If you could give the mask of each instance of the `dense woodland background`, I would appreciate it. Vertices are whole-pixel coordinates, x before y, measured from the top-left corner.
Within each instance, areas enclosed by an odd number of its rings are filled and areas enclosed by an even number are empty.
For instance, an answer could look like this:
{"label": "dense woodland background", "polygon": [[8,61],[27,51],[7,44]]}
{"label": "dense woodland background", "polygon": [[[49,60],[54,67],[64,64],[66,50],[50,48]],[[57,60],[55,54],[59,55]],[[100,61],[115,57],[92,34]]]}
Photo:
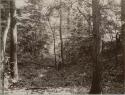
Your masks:
{"label": "dense woodland background", "polygon": [[58,95],[99,94],[101,93],[106,94],[123,94],[125,91],[125,87],[124,83],[125,77],[125,0],[22,0],[0,0],[1,16],[0,20],[1,24],[0,37],[1,38],[0,43],[0,88],[1,93],[6,93],[9,95],[49,95],[51,94]]}

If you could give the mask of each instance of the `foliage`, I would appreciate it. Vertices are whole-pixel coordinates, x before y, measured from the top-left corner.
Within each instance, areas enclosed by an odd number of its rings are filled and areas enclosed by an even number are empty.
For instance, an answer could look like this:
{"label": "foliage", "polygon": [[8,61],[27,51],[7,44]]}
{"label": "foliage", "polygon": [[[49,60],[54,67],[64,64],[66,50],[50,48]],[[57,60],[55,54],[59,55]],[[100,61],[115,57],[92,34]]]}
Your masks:
{"label": "foliage", "polygon": [[34,6],[39,3],[35,2],[29,1],[27,6],[22,9],[22,13],[20,18],[19,16],[19,21],[20,21],[18,26],[19,28],[18,27],[19,32],[18,33],[19,37],[18,38],[18,43],[19,51],[18,53],[20,57],[22,53],[25,54],[21,57],[25,58],[27,56],[31,57],[31,59],[35,57],[36,58],[40,58],[41,56],[41,59],[45,56],[43,55],[48,53],[48,49],[44,46],[47,45],[47,41],[49,40],[48,34],[46,32],[46,26],[45,28],[46,24],[44,18],[43,18],[41,13],[39,9],[36,8],[38,7]]}

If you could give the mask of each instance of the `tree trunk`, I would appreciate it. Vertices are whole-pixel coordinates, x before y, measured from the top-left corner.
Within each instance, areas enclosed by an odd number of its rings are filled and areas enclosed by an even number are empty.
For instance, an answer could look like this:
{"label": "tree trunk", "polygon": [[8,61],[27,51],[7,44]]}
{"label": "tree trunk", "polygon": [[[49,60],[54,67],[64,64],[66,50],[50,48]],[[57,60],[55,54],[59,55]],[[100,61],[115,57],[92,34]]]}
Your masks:
{"label": "tree trunk", "polygon": [[[4,66],[3,66],[3,53],[2,52],[3,51],[3,46],[2,46],[2,33],[0,32],[0,94],[3,94],[4,93]],[[0,26],[1,29],[1,26]],[[1,30],[0,31],[1,31]]]}
{"label": "tree trunk", "polygon": [[[4,94],[2,93],[3,89],[2,85],[3,81],[2,77],[3,75],[3,70],[2,66],[3,68],[2,63],[2,32],[1,21],[0,24],[0,94]],[[1,20],[1,6],[0,8],[0,22]],[[1,1],[0,3],[1,5]]]}
{"label": "tree trunk", "polygon": [[2,49],[3,54],[5,54],[6,46],[7,35],[9,31],[10,25],[10,15],[8,15],[7,24],[6,28],[3,34],[3,41],[2,39],[3,43],[3,51]]}
{"label": "tree trunk", "polygon": [[[0,25],[0,94],[2,89],[2,94],[4,94],[4,85],[5,71],[5,51],[6,45],[7,35],[9,31],[10,23],[10,17],[11,16],[7,15],[8,19],[7,20],[7,26],[5,26],[5,29],[2,33],[2,26],[1,26],[3,21],[4,20],[0,18],[1,24]],[[2,13],[1,15],[1,8],[0,10],[0,16],[1,18]],[[2,4],[1,1],[0,4]],[[6,21],[6,20],[5,19],[5,21]]]}
{"label": "tree trunk", "polygon": [[[121,21],[122,21],[121,35],[122,34],[122,61],[123,61],[123,77],[124,77],[124,87],[125,87],[125,0],[123,0],[121,1]],[[125,88],[124,88],[125,89]]]}
{"label": "tree trunk", "polygon": [[54,45],[54,49],[55,61],[55,66],[57,69],[57,65],[56,54],[56,44],[55,31],[55,25],[54,27],[53,35]]}
{"label": "tree trunk", "polygon": [[63,45],[62,32],[62,14],[61,3],[62,5],[61,0],[60,1],[60,37],[61,49],[61,60],[62,62],[61,63],[63,66],[64,62],[63,49]]}
{"label": "tree trunk", "polygon": [[101,17],[99,3],[100,0],[92,0],[92,4],[93,16],[93,28],[94,42],[94,49],[93,53],[94,57],[94,66],[93,75],[92,84],[90,92],[90,94],[100,94],[101,92],[101,83],[100,85],[101,81],[101,66],[100,59],[101,49],[101,45],[102,45],[100,32],[99,27],[100,29],[100,23]]}
{"label": "tree trunk", "polygon": [[55,61],[55,67],[57,70],[57,66],[56,53],[56,44],[55,31],[55,25],[53,30],[53,28],[52,28],[49,18],[48,19],[49,26],[52,32],[53,38],[54,45],[53,43],[54,46],[54,50],[53,48],[55,59],[54,57]]}
{"label": "tree trunk", "polygon": [[[8,16],[7,22],[7,26],[6,26],[5,30],[2,35],[3,35],[2,40],[1,38],[2,42],[2,46],[1,44],[2,48],[1,52],[2,56],[1,54],[2,58],[2,84],[3,92],[4,94],[4,90],[6,83],[4,83],[5,81],[5,76],[6,78],[5,73],[5,69],[6,71],[5,67],[6,61],[5,57],[5,53],[6,45],[7,35],[9,31],[10,23],[10,16]],[[7,69],[8,69],[8,68],[7,67]],[[7,84],[7,86],[8,86],[8,85]]]}
{"label": "tree trunk", "polygon": [[11,77],[14,81],[15,82],[19,81],[18,80],[18,73],[17,58],[17,27],[16,23],[17,25],[16,18],[16,13],[15,2],[16,1],[12,0],[10,2],[10,16],[11,20],[10,31],[11,39],[10,44],[11,42],[10,49],[10,63]]}
{"label": "tree trunk", "polygon": [[70,7],[69,5],[67,12],[68,10],[67,19],[67,32],[71,31],[70,30]]}

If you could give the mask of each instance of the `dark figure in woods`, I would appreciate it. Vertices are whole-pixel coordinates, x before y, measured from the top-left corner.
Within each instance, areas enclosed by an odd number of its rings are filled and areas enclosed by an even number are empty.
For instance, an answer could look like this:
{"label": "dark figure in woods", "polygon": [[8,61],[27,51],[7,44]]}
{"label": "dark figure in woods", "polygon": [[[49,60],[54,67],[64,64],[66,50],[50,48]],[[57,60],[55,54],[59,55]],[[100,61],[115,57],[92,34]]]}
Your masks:
{"label": "dark figure in woods", "polygon": [[115,53],[116,57],[116,63],[118,63],[118,58],[119,52],[121,48],[121,41],[120,34],[118,32],[116,35],[116,50],[115,48],[116,55]]}
{"label": "dark figure in woods", "polygon": [[121,37],[119,36],[121,36],[118,32],[116,35],[116,47],[118,51],[121,47]]}
{"label": "dark figure in woods", "polygon": [[57,69],[58,71],[62,69],[63,67],[63,66],[60,56],[59,57],[59,61],[57,63]]}

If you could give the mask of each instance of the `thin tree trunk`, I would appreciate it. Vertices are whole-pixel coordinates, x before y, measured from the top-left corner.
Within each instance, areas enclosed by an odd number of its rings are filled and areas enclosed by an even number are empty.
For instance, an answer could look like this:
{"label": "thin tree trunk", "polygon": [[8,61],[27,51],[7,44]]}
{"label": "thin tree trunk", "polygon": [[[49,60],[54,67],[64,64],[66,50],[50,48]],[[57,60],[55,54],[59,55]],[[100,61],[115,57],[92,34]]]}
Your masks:
{"label": "thin tree trunk", "polygon": [[[4,94],[4,53],[3,50],[4,52],[3,39],[2,27],[1,24],[2,24],[1,21],[2,23],[1,14],[2,16],[1,11],[1,7],[0,10],[0,22],[1,20],[0,25],[0,94],[4,95],[2,94]],[[2,4],[1,1],[0,4]]]}
{"label": "thin tree trunk", "polygon": [[55,61],[55,66],[57,69],[57,65],[56,54],[56,44],[55,31],[55,25],[54,27],[53,35],[54,45],[54,49]]}
{"label": "thin tree trunk", "polygon": [[91,35],[91,17],[89,17],[88,23],[89,27],[88,25],[88,31],[90,37]]}
{"label": "thin tree trunk", "polygon": [[125,0],[122,0],[121,3],[121,16],[122,26],[121,30],[122,38],[122,56],[123,66],[123,70],[124,84],[124,90],[125,88]]}
{"label": "thin tree trunk", "polygon": [[92,0],[92,4],[93,16],[93,28],[94,42],[94,66],[93,75],[92,84],[90,92],[90,94],[97,94],[101,93],[101,65],[100,60],[101,46],[100,48],[101,44],[101,39],[99,27],[100,27],[100,20],[101,16],[100,12],[99,1],[101,0]]}
{"label": "thin tree trunk", "polygon": [[61,7],[62,1],[60,0],[60,36],[61,48],[61,60],[62,62],[60,63],[64,64],[64,60],[63,51],[63,45],[62,32],[62,8]]}
{"label": "thin tree trunk", "polygon": [[[0,23],[0,94],[4,94],[2,93],[3,91],[3,86],[2,86],[4,81],[3,80],[2,76],[3,78],[3,70],[2,66],[3,68],[2,64],[3,66],[2,61],[2,31],[1,22]],[[1,17],[1,6],[0,9],[0,21],[2,20]],[[1,1],[0,3],[1,5]]]}
{"label": "thin tree trunk", "polygon": [[14,81],[15,82],[19,81],[18,80],[18,73],[17,58],[17,27],[16,16],[15,18],[16,14],[15,2],[16,1],[12,0],[10,2],[10,13],[11,21],[10,30],[11,34],[10,32],[11,36],[11,40],[10,43],[11,41],[10,50],[10,63],[11,77]]}
{"label": "thin tree trunk", "polygon": [[54,45],[54,49],[53,52],[54,50],[55,62],[55,67],[57,70],[57,66],[56,53],[56,44],[55,31],[55,27],[54,25],[54,30],[52,27],[50,23],[49,17],[48,20],[49,26],[52,32],[53,36]]}
{"label": "thin tree trunk", "polygon": [[5,30],[3,34],[3,51],[2,51],[4,55],[5,53],[6,45],[7,35],[9,31],[10,25],[10,16],[9,14],[7,21],[7,25]]}
{"label": "thin tree trunk", "polygon": [[2,67],[1,65],[2,69],[1,73],[2,71],[2,90],[4,94],[4,86],[5,88],[4,84],[5,86],[4,82],[5,74],[4,75],[5,71],[5,63],[6,65],[5,60],[5,53],[6,45],[7,35],[9,31],[10,23],[10,16],[8,16],[7,23],[7,25],[3,34],[0,34],[4,36],[1,38],[2,43],[0,44],[2,44],[1,47],[2,48],[1,52],[2,62]]}
{"label": "thin tree trunk", "polygon": [[67,19],[67,32],[69,32],[70,28],[70,7],[68,7],[68,8],[67,12],[68,10]]}

